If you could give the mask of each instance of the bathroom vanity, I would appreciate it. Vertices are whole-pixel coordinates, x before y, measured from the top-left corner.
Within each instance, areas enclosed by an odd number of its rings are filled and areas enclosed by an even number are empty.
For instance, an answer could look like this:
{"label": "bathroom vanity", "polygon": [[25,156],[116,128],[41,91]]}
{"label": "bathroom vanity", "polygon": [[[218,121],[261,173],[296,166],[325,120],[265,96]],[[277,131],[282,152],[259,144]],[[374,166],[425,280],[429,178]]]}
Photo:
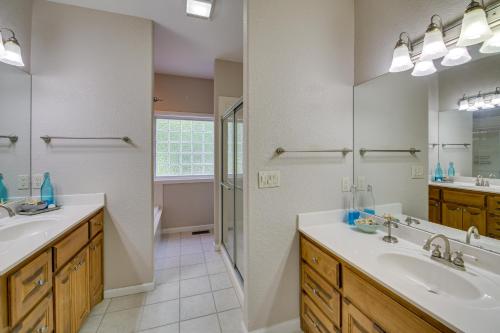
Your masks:
{"label": "bathroom vanity", "polygon": [[474,256],[475,260],[465,262],[465,271],[458,270],[431,259],[431,253],[421,248],[430,234],[402,225],[394,231],[400,242],[392,244],[381,241],[386,231],[382,226],[375,234],[364,234],[342,222],[342,211],[299,214],[301,287],[301,326],[304,331],[313,333],[388,332],[495,332],[500,326],[500,320],[495,309],[500,305],[500,276],[498,271],[489,271],[489,264],[500,261],[500,256],[452,241],[451,248]]}
{"label": "bathroom vanity", "polygon": [[30,332],[39,333],[59,332],[64,333],[77,333],[92,308],[103,299],[103,204],[65,205],[61,210],[32,217],[17,217],[0,219],[0,255],[2,259],[0,263],[0,332],[26,333]]}

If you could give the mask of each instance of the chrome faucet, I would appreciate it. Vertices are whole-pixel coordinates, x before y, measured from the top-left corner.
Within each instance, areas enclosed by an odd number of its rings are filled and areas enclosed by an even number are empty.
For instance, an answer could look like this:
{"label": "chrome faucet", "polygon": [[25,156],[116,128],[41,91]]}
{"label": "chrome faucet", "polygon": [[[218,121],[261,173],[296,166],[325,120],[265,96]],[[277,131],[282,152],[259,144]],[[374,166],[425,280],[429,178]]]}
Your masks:
{"label": "chrome faucet", "polygon": [[0,208],[1,208],[5,209],[8,213],[9,217],[14,217],[15,215],[15,214],[14,210],[7,206],[8,205],[0,204]]}
{"label": "chrome faucet", "polygon": [[405,221],[409,227],[410,226],[412,225],[410,224],[420,224],[420,221],[417,219],[410,217],[412,216],[407,216],[405,220]]}
{"label": "chrome faucet", "polygon": [[[463,258],[463,254],[461,251],[457,251],[452,254],[451,251],[450,241],[445,235],[441,234],[435,234],[428,238],[423,247],[424,250],[429,251],[432,244],[435,247],[434,248],[431,253],[431,259],[435,260],[453,268],[461,270],[465,270],[465,267]],[[442,239],[444,243],[445,247],[444,253],[441,253],[441,246],[438,244],[433,244],[433,241],[439,238]]]}
{"label": "chrome faucet", "polygon": [[389,214],[387,214],[383,216],[385,220],[384,225],[388,227],[388,234],[382,238],[384,242],[391,243],[397,243],[398,241],[397,237],[392,236],[392,227],[398,228],[399,227],[397,223],[395,222],[400,221]]}
{"label": "chrome faucet", "polygon": [[476,226],[472,226],[467,230],[466,239],[466,244],[470,244],[471,242],[471,237],[473,234],[475,239],[480,239],[480,235],[478,230]]}

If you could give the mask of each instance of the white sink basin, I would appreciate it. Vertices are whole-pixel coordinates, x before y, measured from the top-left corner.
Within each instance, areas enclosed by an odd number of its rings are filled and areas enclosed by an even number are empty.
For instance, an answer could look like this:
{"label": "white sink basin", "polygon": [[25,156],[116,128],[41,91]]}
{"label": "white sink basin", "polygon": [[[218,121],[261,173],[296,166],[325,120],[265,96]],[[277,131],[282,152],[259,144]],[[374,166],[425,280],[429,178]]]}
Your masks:
{"label": "white sink basin", "polygon": [[30,219],[20,219],[10,223],[4,227],[0,228],[0,242],[9,242],[21,238],[33,236],[47,231],[47,230],[51,229],[58,220],[57,218],[34,218]]}
{"label": "white sink basin", "polygon": [[422,288],[428,292],[439,295],[446,295],[464,300],[478,300],[484,295],[477,287],[459,274],[467,274],[459,271],[454,271],[443,264],[404,254],[394,253],[386,253],[378,256],[379,264],[384,266],[398,276]]}

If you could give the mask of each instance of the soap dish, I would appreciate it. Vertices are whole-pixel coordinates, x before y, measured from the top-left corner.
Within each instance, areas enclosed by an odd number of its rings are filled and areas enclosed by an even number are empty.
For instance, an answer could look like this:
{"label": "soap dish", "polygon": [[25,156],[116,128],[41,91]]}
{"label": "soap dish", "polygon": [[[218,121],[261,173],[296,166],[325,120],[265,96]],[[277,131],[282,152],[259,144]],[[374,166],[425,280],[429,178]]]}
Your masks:
{"label": "soap dish", "polygon": [[57,210],[61,209],[61,206],[55,206],[55,207],[41,209],[39,210],[23,211],[19,211],[16,213],[20,215],[31,216],[40,214]]}
{"label": "soap dish", "polygon": [[358,219],[354,222],[357,229],[365,233],[376,233],[379,225],[373,218],[361,218],[363,219]]}

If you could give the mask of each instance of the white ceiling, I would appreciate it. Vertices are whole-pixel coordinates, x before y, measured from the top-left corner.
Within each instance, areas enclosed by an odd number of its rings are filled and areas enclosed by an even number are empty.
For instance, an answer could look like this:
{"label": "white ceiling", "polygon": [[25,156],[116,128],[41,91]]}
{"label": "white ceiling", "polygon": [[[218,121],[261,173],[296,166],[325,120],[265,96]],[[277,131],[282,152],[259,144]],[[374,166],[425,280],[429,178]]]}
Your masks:
{"label": "white ceiling", "polygon": [[54,2],[63,3],[111,12],[147,18],[155,21],[155,72],[160,73],[205,78],[213,78],[214,60],[221,59],[242,62],[243,56],[243,0],[216,0],[212,20],[206,20],[190,17],[185,14],[185,0],[49,0]]}

